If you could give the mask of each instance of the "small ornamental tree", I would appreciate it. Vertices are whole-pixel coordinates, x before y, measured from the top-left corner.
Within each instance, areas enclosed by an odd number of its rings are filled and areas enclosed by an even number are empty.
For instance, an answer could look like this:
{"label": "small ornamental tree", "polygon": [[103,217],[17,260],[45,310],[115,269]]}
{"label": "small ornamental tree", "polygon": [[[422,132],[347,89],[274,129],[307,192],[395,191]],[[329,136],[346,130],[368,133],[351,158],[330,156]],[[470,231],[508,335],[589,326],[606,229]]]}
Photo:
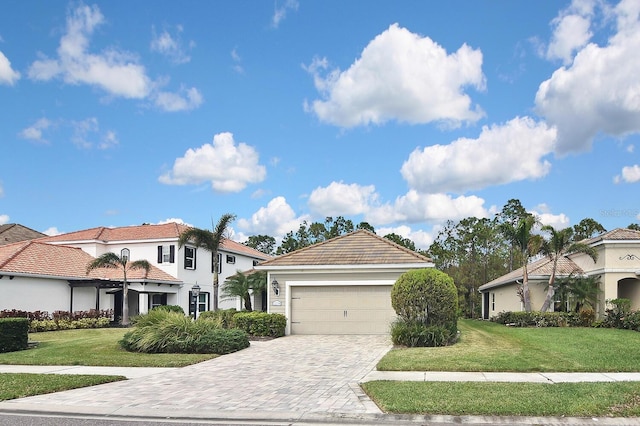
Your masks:
{"label": "small ornamental tree", "polygon": [[394,344],[409,346],[444,346],[455,342],[457,335],[457,320],[458,300],[457,291],[452,278],[445,273],[435,269],[429,268],[409,271],[400,276],[394,285],[391,294],[392,305],[398,316],[398,320],[392,325],[392,339]]}

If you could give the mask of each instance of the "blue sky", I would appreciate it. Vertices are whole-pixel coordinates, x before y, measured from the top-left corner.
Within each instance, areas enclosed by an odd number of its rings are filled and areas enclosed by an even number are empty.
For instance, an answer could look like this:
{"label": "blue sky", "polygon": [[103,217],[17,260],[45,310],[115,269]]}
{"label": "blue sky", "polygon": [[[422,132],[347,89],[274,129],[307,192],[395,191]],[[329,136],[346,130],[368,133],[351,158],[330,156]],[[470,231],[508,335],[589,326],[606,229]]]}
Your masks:
{"label": "blue sky", "polygon": [[224,213],[235,213],[234,239],[262,233],[279,238],[305,220],[311,222],[338,215],[372,224],[380,235],[395,231],[426,249],[446,220],[492,216],[514,197],[546,223],[565,228],[589,216],[610,229],[640,221],[640,0],[613,2],[589,0],[534,2],[504,0],[431,2],[417,1],[188,1],[82,2],[8,0],[2,3],[0,17],[0,141],[0,223],[17,223],[52,234],[100,226],[120,226],[176,220],[207,229]]}

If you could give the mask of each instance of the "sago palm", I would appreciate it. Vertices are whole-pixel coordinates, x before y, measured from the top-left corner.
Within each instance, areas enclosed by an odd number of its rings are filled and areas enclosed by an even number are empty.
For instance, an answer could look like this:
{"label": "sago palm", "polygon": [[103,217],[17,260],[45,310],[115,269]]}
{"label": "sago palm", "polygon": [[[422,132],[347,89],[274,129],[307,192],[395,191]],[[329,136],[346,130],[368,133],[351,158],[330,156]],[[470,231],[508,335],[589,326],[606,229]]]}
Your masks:
{"label": "sago palm", "polygon": [[90,271],[100,268],[121,269],[123,273],[123,300],[121,325],[125,326],[129,325],[128,291],[127,271],[136,270],[143,269],[147,274],[151,267],[150,263],[146,260],[139,260],[130,262],[127,256],[119,256],[116,254],[111,252],[107,252],[95,259],[87,265],[86,271],[88,275]]}

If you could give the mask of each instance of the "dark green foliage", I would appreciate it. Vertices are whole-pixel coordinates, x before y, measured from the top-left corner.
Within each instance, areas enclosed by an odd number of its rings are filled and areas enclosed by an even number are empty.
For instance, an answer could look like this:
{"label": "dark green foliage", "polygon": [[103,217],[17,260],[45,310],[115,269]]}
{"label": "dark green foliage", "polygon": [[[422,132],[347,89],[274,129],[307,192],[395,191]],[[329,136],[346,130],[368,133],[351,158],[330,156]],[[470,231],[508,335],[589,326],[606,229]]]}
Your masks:
{"label": "dark green foliage", "polygon": [[494,322],[515,327],[591,327],[595,322],[596,315],[594,310],[586,308],[578,312],[541,312],[537,311],[527,312],[513,312],[509,311],[500,313],[491,319]]}
{"label": "dark green foliage", "polygon": [[232,307],[231,309],[214,311],[209,311],[201,312],[198,316],[198,320],[210,320],[216,323],[219,328],[223,328],[227,329],[235,327],[234,316],[238,311]]}
{"label": "dark green foliage", "polygon": [[28,334],[29,322],[27,318],[0,318],[0,353],[17,351],[27,349],[28,345]]}
{"label": "dark green foliage", "polygon": [[281,337],[285,335],[286,317],[280,314],[275,314],[263,312],[239,312],[234,315],[235,326],[251,336],[272,337]]}
{"label": "dark green foliage", "polygon": [[392,337],[397,336],[402,340],[393,340],[394,344],[434,344],[443,345],[454,341],[457,334],[457,321],[458,301],[457,292],[453,279],[443,272],[431,268],[409,271],[400,276],[394,285],[391,294],[392,305],[398,316],[398,320],[392,325]]}
{"label": "dark green foliage", "polygon": [[628,299],[621,298],[608,301],[613,306],[605,310],[605,317],[601,325],[601,326],[606,327],[632,330],[636,331],[640,331],[640,311],[636,310],[636,311],[631,310],[631,301]]}
{"label": "dark green foliage", "polygon": [[184,315],[184,311],[182,307],[178,305],[160,305],[162,306],[157,306],[152,309],[157,310],[161,310],[180,313]]}
{"label": "dark green foliage", "polygon": [[126,350],[134,352],[153,353],[208,353],[225,354],[249,347],[247,334],[240,330],[219,328],[214,321],[204,320],[193,321],[188,317],[180,313],[154,309],[147,314],[136,318],[135,328],[125,334],[120,342],[121,346]]}
{"label": "dark green foliage", "polygon": [[29,322],[29,332],[37,332],[73,329],[100,328],[109,327],[112,311],[108,310],[94,310],[69,312],[67,311],[54,311],[51,315],[46,311],[39,311],[29,312],[14,309],[0,311],[0,318],[28,318]]}

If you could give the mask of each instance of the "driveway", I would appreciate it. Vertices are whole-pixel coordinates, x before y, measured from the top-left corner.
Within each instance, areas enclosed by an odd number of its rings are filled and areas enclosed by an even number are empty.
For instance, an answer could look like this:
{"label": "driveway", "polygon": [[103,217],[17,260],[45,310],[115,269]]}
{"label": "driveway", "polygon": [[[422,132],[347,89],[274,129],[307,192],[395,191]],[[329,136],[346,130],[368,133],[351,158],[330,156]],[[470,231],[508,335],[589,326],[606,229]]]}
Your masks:
{"label": "driveway", "polygon": [[252,342],[250,348],[201,363],[160,374],[92,387],[8,401],[2,404],[7,408],[14,405],[16,409],[27,407],[32,411],[38,411],[112,415],[129,415],[173,417],[188,417],[255,418],[259,417],[296,418],[303,414],[328,413],[337,415],[380,414],[380,410],[361,390],[357,383],[374,368],[376,363],[392,346],[388,336],[315,336],[289,336],[269,341]]}

